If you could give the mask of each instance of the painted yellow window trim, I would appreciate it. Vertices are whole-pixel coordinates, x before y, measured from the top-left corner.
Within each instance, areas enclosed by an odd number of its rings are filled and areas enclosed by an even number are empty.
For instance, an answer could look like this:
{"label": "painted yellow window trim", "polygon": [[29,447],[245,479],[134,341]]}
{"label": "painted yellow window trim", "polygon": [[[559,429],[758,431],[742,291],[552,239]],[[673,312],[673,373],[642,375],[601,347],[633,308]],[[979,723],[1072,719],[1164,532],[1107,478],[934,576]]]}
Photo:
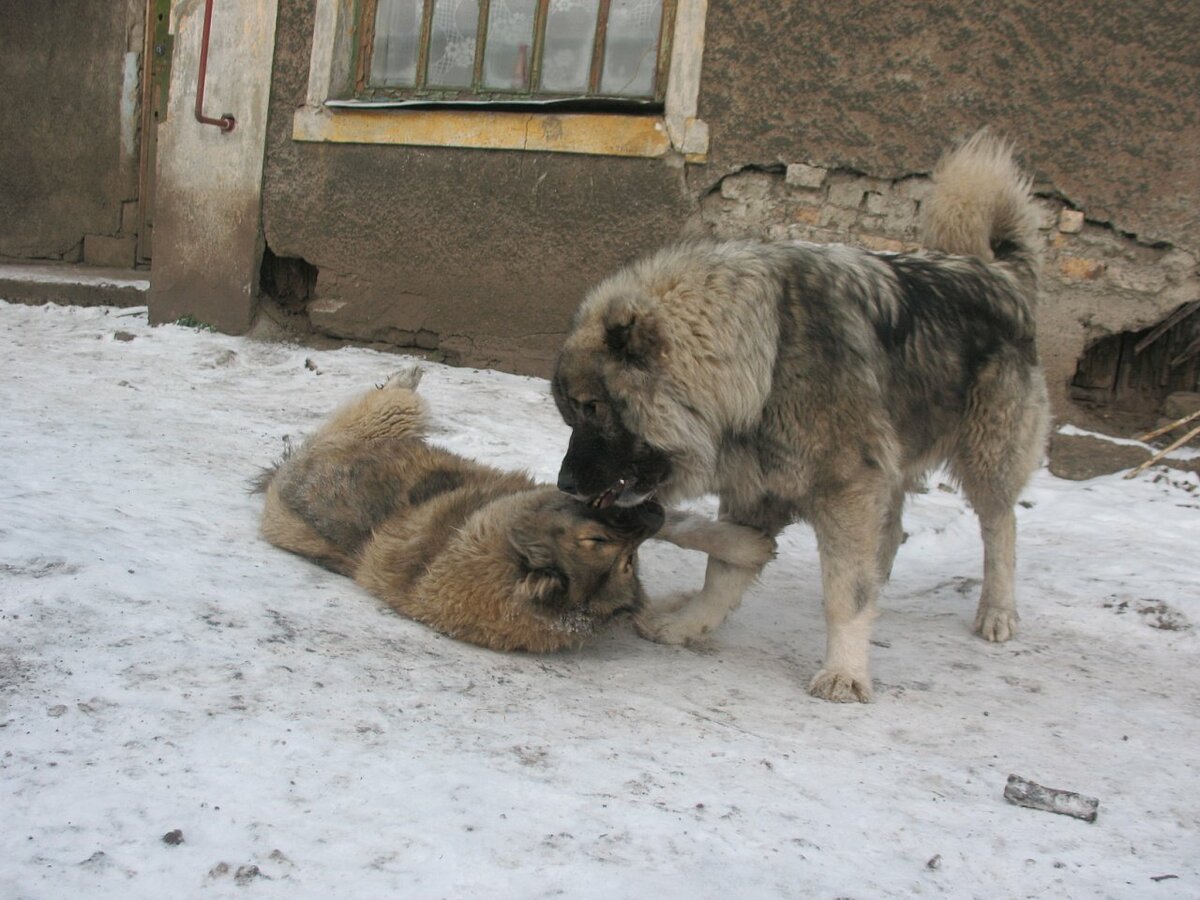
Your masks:
{"label": "painted yellow window trim", "polygon": [[[297,110],[293,122],[293,139],[301,141],[455,147],[500,150],[516,150],[659,158],[679,152],[671,143],[663,117],[595,114],[554,114],[479,110],[393,109],[360,109],[333,107]],[[705,154],[683,154],[688,162],[703,162]]]}
{"label": "painted yellow window trim", "polygon": [[662,116],[606,114],[491,111],[486,109],[370,108],[325,104],[346,84],[350,43],[353,38],[353,0],[317,0],[307,100],[293,115],[293,137],[296,141],[434,146],[554,152],[649,158],[682,158],[688,162],[705,162],[710,141],[706,124],[696,117],[707,5],[707,0],[679,0],[676,11],[675,29],[667,92]]}

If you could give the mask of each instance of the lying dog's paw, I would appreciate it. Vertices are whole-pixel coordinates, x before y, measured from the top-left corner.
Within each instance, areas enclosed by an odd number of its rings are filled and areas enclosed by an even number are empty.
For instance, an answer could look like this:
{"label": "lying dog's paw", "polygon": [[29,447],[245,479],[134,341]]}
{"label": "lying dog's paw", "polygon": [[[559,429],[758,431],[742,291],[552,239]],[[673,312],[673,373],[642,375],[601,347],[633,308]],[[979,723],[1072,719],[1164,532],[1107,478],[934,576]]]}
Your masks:
{"label": "lying dog's paw", "polygon": [[869,678],[856,677],[845,673],[821,669],[811,681],[809,688],[810,695],[822,700],[845,703],[854,702],[869,703],[873,697]]}
{"label": "lying dog's paw", "polygon": [[381,388],[392,389],[404,389],[415,391],[419,385],[424,372],[420,365],[413,365],[405,369],[398,370],[389,376]]}
{"label": "lying dog's paw", "polygon": [[990,642],[1006,642],[1016,634],[1018,617],[1015,611],[1009,609],[981,606],[978,611],[974,625],[974,632],[984,639]]}

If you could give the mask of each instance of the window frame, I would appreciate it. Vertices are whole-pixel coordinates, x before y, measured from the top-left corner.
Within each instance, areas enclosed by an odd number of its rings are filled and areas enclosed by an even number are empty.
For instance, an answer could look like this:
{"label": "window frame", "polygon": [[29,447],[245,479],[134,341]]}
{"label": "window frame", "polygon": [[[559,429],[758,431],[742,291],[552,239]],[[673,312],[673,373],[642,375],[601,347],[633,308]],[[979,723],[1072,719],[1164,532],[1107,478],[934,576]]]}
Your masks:
{"label": "window frame", "polygon": [[650,97],[606,94],[601,89],[611,0],[598,0],[597,15],[587,87],[584,93],[546,90],[532,87],[540,80],[550,0],[537,0],[532,25],[533,34],[529,67],[529,88],[525,90],[488,88],[483,85],[489,14],[492,0],[477,0],[480,6],[471,88],[432,87],[427,83],[428,54],[432,16],[435,0],[423,0],[422,22],[416,66],[415,85],[388,87],[371,84],[376,15],[380,0],[360,0],[356,48],[354,98],[358,100],[442,103],[466,102],[479,103],[584,105],[602,103],[614,109],[642,110],[660,108],[665,99],[672,45],[676,0],[661,0],[654,78],[654,94]]}
{"label": "window frame", "polygon": [[676,0],[662,110],[654,114],[619,112],[561,112],[552,103],[529,102],[520,110],[497,108],[498,104],[461,105],[415,105],[408,101],[355,99],[354,93],[359,63],[359,23],[364,0],[316,0],[306,102],[293,115],[293,140],[307,142],[380,144],[577,153],[613,156],[659,158],[700,164],[707,160],[709,135],[706,123],[697,117],[707,0]]}

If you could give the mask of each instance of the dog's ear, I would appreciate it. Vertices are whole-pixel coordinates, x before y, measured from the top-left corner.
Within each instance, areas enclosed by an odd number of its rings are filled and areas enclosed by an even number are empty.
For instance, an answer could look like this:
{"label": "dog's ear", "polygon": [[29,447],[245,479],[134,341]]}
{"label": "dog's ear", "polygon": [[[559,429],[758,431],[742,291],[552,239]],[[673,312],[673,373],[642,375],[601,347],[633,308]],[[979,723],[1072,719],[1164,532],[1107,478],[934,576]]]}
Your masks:
{"label": "dog's ear", "polygon": [[622,361],[636,365],[646,364],[659,357],[665,350],[666,342],[658,319],[652,312],[634,309],[624,305],[612,310],[605,321],[605,344],[610,353]]}
{"label": "dog's ear", "polygon": [[517,583],[514,590],[514,597],[518,602],[531,604],[536,606],[552,608],[562,608],[566,606],[569,596],[566,576],[557,568],[529,570]]}
{"label": "dog's ear", "polygon": [[526,523],[515,523],[509,537],[511,544],[516,553],[521,572],[514,590],[515,599],[521,602],[553,607],[564,605],[568,598],[568,577],[557,566],[551,542],[544,534],[538,533]]}

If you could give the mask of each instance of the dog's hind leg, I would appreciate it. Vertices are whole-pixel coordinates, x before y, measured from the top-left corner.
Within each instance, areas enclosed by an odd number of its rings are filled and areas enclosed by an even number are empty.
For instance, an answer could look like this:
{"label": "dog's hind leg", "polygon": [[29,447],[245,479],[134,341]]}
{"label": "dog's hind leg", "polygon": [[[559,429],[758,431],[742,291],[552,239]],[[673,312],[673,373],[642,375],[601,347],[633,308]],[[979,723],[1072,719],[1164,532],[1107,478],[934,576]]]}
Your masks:
{"label": "dog's hind leg", "polygon": [[1013,507],[998,507],[978,512],[984,548],[984,572],[983,587],[973,630],[986,641],[1005,642],[1015,635],[1019,618],[1016,607],[1014,586],[1015,566],[1016,522]]}
{"label": "dog's hind leg", "polygon": [[412,437],[424,437],[427,425],[427,410],[424,402],[416,392],[422,373],[420,367],[415,366],[396,372],[377,390],[371,390],[339,409],[314,437],[315,442],[327,435],[336,435],[339,440],[348,438],[360,441],[393,440]]}
{"label": "dog's hind leg", "polygon": [[960,479],[965,494],[979,518],[984,551],[984,579],[973,630],[986,641],[1005,642],[1015,635],[1018,619],[1014,588],[1016,553],[1016,500],[1039,462],[1044,446],[1049,419],[1044,383],[1039,372],[1024,372],[998,363],[982,374],[971,396],[972,404],[959,451],[951,461],[952,472]]}
{"label": "dog's hind leg", "polygon": [[903,511],[907,492],[902,484],[892,489],[882,527],[878,557],[878,571],[880,583],[885,583],[889,580],[897,551],[904,539],[903,524]]}

